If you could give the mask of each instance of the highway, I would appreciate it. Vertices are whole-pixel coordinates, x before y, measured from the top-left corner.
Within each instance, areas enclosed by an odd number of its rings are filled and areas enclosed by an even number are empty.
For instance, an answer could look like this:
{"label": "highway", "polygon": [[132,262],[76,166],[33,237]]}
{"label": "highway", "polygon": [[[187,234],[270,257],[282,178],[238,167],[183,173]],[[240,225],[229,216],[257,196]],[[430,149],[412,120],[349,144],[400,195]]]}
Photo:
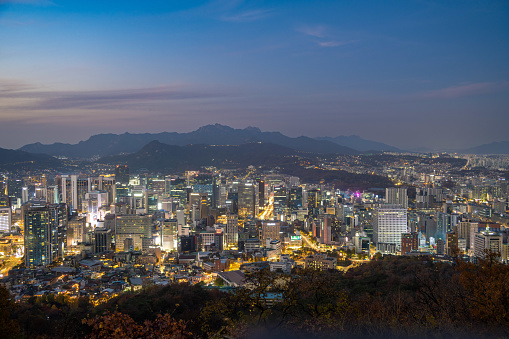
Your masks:
{"label": "highway", "polygon": [[4,264],[0,270],[0,275],[4,276],[8,275],[8,272],[15,266],[21,262],[21,258],[17,258],[13,256],[12,256],[5,259]]}
{"label": "highway", "polygon": [[269,196],[269,201],[267,205],[263,211],[258,215],[258,219],[261,220],[263,220],[272,219],[273,215],[274,203],[274,198],[272,195],[270,198]]}
{"label": "highway", "polygon": [[312,243],[308,237],[301,232],[300,235],[301,235],[301,239],[303,239],[309,247],[317,251],[321,251],[320,250],[316,245]]}

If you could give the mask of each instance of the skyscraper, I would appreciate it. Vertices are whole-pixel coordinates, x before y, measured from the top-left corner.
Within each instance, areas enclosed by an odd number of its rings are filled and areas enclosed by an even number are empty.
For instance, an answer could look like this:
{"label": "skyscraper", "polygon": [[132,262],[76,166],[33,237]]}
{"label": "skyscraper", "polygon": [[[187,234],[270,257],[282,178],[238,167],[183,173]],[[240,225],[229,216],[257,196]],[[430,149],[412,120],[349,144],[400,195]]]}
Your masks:
{"label": "skyscraper", "polygon": [[11,230],[12,216],[12,212],[10,204],[10,198],[6,196],[2,196],[1,198],[0,196],[0,233],[4,232],[8,232]]}
{"label": "skyscraper", "polygon": [[234,248],[238,247],[238,219],[237,215],[233,214],[228,214],[227,217],[227,223],[226,227],[225,238],[226,246],[229,248],[236,247]]}
{"label": "skyscraper", "polygon": [[51,240],[50,217],[48,208],[42,204],[31,204],[28,206],[24,206],[23,214],[24,222],[24,231],[25,263],[26,267],[35,267],[41,265],[49,265],[52,261]]}
{"label": "skyscraper", "polygon": [[385,201],[388,204],[396,204],[400,205],[404,208],[408,208],[408,199],[407,188],[404,188],[399,187],[395,188],[386,188],[386,192]]}
{"label": "skyscraper", "polygon": [[152,237],[151,222],[151,215],[117,215],[116,219],[115,242],[117,251],[125,251],[124,246],[124,240],[128,238],[132,238],[134,242],[134,250],[143,250],[143,240]]}
{"label": "skyscraper", "polygon": [[255,214],[255,187],[252,183],[248,182],[249,183],[240,183],[238,186],[238,212],[239,216],[246,217],[253,217]]}
{"label": "skyscraper", "polygon": [[116,165],[115,170],[115,183],[118,184],[125,186],[129,185],[129,180],[130,178],[129,173],[129,169],[127,165]]}
{"label": "skyscraper", "polygon": [[394,205],[382,204],[375,211],[374,222],[373,239],[379,248],[379,244],[392,244],[396,245],[396,248],[401,248],[401,238],[403,233],[408,233],[407,220],[407,210],[399,205]]}

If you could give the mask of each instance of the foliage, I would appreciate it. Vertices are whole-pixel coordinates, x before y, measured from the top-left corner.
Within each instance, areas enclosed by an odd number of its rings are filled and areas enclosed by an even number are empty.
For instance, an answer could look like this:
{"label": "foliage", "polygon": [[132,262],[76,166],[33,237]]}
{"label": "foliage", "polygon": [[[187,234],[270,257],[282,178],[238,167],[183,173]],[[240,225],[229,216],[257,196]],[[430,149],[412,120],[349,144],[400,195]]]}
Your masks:
{"label": "foliage", "polygon": [[129,315],[118,312],[112,314],[108,314],[101,317],[96,317],[92,319],[83,319],[83,322],[92,328],[92,331],[88,338],[93,339],[109,339],[140,338],[154,339],[158,338],[165,339],[177,339],[190,338],[193,333],[187,332],[185,323],[181,320],[177,321],[168,314],[160,315],[153,321],[146,320],[141,325],[136,323]]}
{"label": "foliage", "polygon": [[320,336],[371,337],[422,337],[453,336],[484,337],[488,336],[507,337],[509,332],[509,266],[498,263],[495,255],[490,254],[477,265],[460,261],[455,263],[435,262],[429,257],[382,257],[352,268],[344,273],[336,270],[326,271],[296,269],[289,275],[263,270],[246,275],[245,286],[224,292],[204,287],[175,284],[164,286],[153,286],[135,293],[125,293],[99,306],[93,307],[87,298],[73,299],[59,295],[48,295],[18,304],[13,303],[5,289],[0,289],[0,325],[15,336],[30,338],[44,337],[79,338],[153,337],[184,338],[191,336],[199,338],[228,336],[234,338],[250,336],[256,333],[298,333],[301,337]]}

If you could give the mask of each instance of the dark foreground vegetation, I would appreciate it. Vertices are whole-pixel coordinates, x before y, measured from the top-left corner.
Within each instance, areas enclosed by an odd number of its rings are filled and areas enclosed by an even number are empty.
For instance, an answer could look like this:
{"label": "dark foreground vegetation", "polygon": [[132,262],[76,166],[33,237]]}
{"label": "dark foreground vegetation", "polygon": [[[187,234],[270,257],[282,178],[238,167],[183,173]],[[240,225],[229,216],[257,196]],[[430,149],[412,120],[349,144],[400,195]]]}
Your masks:
{"label": "dark foreground vegetation", "polygon": [[499,264],[491,257],[477,265],[461,262],[454,264],[434,262],[426,258],[386,257],[352,269],[344,274],[338,271],[325,272],[302,270],[294,272],[291,276],[262,271],[248,277],[248,287],[224,292],[199,286],[176,284],[163,287],[148,287],[137,293],[126,293],[94,308],[85,297],[71,301],[62,296],[49,295],[41,298],[33,298],[23,303],[13,303],[5,289],[0,288],[0,326],[3,337],[20,338],[233,338],[241,337],[258,338],[301,338],[316,337],[351,338],[362,337],[405,338],[409,337],[422,338],[483,338],[487,337],[500,338],[509,337],[509,266]]}

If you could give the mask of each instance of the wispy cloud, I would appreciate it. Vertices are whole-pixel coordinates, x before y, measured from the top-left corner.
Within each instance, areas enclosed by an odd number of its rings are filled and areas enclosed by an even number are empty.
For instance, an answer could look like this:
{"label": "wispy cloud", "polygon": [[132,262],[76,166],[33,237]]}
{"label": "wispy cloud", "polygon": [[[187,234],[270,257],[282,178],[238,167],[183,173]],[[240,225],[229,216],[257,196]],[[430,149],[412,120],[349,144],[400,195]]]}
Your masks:
{"label": "wispy cloud", "polygon": [[321,41],[317,42],[316,42],[318,46],[323,47],[336,47],[346,45],[355,42],[355,41]]}
{"label": "wispy cloud", "polygon": [[323,25],[303,25],[294,29],[298,32],[303,34],[308,37],[315,38],[311,40],[318,46],[326,48],[337,47],[356,42],[356,40],[342,41],[344,40],[338,40],[334,38],[334,34],[332,34],[327,26]]}
{"label": "wispy cloud", "polygon": [[467,84],[463,84],[440,89],[436,90],[427,91],[419,94],[418,97],[423,98],[429,98],[446,99],[455,98],[478,95],[484,94],[488,93],[501,91],[508,88],[508,81],[503,81],[501,82],[483,82]]}
{"label": "wispy cloud", "polygon": [[0,99],[4,99],[0,108],[12,110],[52,110],[75,109],[116,109],[120,107],[143,105],[160,102],[191,99],[201,99],[223,97],[235,94],[230,91],[195,87],[186,85],[162,86],[146,88],[121,89],[83,91],[46,91],[37,89],[21,82],[2,80],[0,83]]}
{"label": "wispy cloud", "polygon": [[250,10],[221,16],[221,20],[225,21],[234,22],[248,22],[260,20],[265,18],[272,14],[275,11],[272,9],[259,9],[255,10]]}
{"label": "wispy cloud", "polygon": [[310,36],[320,38],[324,38],[326,35],[327,28],[323,25],[319,25],[311,26],[306,25],[295,28],[297,29],[295,30],[308,36]]}

